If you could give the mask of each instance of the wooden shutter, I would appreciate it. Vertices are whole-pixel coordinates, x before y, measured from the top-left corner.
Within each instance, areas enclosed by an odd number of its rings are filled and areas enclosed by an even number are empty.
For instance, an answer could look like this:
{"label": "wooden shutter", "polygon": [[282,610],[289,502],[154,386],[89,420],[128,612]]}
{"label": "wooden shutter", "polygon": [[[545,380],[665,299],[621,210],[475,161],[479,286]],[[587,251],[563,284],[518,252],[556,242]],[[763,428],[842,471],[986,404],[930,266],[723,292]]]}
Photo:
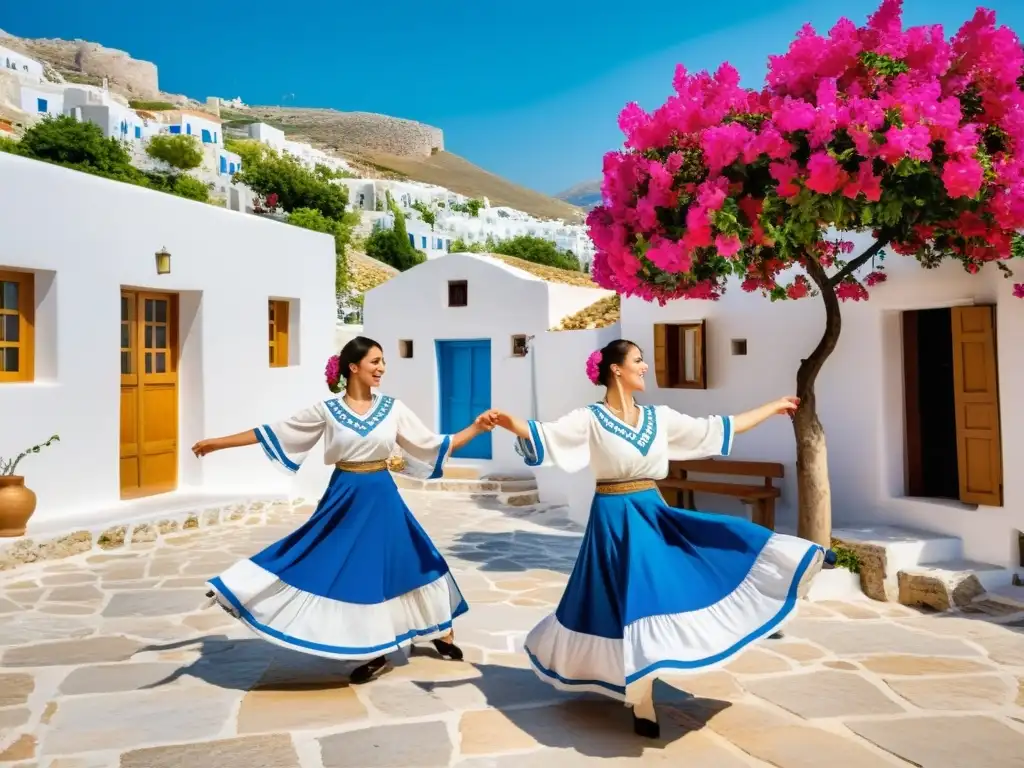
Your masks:
{"label": "wooden shutter", "polygon": [[666,388],[670,387],[669,378],[668,351],[667,346],[667,328],[665,324],[654,324],[654,365],[656,380],[659,388]]}
{"label": "wooden shutter", "polygon": [[966,503],[1002,507],[1002,460],[998,390],[994,307],[989,306],[952,307],[953,368],[960,500]]}

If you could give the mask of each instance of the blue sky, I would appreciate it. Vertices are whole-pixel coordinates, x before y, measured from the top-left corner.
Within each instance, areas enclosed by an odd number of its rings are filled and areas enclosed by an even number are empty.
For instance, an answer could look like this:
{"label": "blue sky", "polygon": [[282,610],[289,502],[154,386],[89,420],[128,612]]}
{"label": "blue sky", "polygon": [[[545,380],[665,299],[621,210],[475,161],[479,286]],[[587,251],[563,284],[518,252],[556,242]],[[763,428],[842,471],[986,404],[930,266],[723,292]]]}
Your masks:
{"label": "blue sky", "polygon": [[[0,28],[19,36],[92,40],[158,64],[162,89],[196,98],[241,96],[246,103],[325,107],[376,112],[423,121],[444,129],[447,148],[504,177],[550,194],[600,174],[602,154],[622,144],[615,118],[624,104],[632,99],[652,109],[668,95],[676,62],[695,70],[715,67],[724,59],[732,62],[751,86],[763,80],[767,55],[784,51],[799,26],[809,21],[823,32],[843,14],[861,24],[879,0],[733,0],[727,3],[648,0],[642,3],[521,0],[514,3],[396,0],[380,4],[315,0],[196,6],[168,3],[144,4],[127,11],[125,5],[52,0],[43,4],[20,3],[0,11]],[[943,23],[950,35],[980,4],[969,0],[904,0],[908,23]],[[988,0],[981,3],[1024,37],[1024,0]]]}

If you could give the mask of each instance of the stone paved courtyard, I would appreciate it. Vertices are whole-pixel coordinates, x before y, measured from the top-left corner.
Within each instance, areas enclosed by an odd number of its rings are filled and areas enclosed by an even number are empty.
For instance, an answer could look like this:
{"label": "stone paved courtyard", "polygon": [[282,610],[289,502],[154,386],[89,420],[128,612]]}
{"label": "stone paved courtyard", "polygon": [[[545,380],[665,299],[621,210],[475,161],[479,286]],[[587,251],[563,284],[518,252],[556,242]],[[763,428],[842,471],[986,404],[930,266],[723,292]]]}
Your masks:
{"label": "stone paved courtyard", "polygon": [[899,605],[866,602],[802,604],[784,640],[766,641],[720,670],[670,680],[657,689],[663,740],[646,743],[633,735],[628,710],[611,700],[561,695],[535,678],[519,649],[527,630],[556,604],[575,556],[580,534],[560,518],[501,507],[490,500],[409,491],[409,502],[447,556],[472,607],[456,626],[466,662],[441,661],[427,645],[370,685],[348,687],[350,665],[305,657],[252,638],[217,607],[203,609],[203,580],[290,531],[310,510],[279,506],[234,527],[202,529],[105,554],[91,553],[55,563],[39,563],[0,573],[0,764],[44,768],[403,768],[437,766],[468,768],[555,768],[671,764],[693,768],[922,766],[926,768],[1010,768],[1024,765],[1024,615],[925,615]]}

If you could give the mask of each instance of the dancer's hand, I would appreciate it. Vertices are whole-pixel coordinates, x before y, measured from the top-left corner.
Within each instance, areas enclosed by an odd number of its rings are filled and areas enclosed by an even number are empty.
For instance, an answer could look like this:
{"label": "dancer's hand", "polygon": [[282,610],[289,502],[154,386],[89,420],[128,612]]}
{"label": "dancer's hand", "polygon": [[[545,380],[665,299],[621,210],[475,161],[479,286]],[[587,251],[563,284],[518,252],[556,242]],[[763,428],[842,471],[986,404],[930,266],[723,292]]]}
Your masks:
{"label": "dancer's hand", "polygon": [[192,450],[193,453],[196,457],[200,458],[210,453],[220,449],[216,439],[205,439],[199,441],[193,445]]}
{"label": "dancer's hand", "polygon": [[475,420],[474,423],[477,428],[483,431],[489,432],[493,430],[496,425],[496,414],[497,412],[492,409],[480,414]]}
{"label": "dancer's hand", "polygon": [[792,417],[795,412],[800,406],[800,398],[793,396],[787,396],[780,399],[773,404],[775,407],[775,413],[781,415],[788,415]]}
{"label": "dancer's hand", "polygon": [[494,411],[495,417],[495,425],[507,430],[513,431],[513,418],[510,414],[497,410]]}

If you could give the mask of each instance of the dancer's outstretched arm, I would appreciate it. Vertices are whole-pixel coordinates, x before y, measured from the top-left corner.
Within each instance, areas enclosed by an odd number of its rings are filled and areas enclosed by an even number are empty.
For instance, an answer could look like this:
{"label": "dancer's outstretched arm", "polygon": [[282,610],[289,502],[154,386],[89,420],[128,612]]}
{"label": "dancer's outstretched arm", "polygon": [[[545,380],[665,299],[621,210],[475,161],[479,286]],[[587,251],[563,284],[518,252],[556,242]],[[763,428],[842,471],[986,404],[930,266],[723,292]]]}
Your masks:
{"label": "dancer's outstretched arm", "polygon": [[513,433],[518,437],[526,439],[531,439],[531,433],[527,421],[513,415],[500,411],[492,411],[494,424],[503,428]]}
{"label": "dancer's outstretched arm", "polygon": [[255,429],[245,431],[227,436],[200,440],[192,447],[192,451],[196,457],[201,457],[213,452],[229,448],[248,446],[257,444],[258,440]]}
{"label": "dancer's outstretched arm", "polygon": [[451,442],[452,446],[451,450],[454,451],[462,447],[481,434],[492,431],[495,425],[493,411],[488,411],[479,415],[474,422],[459,432],[452,435]]}
{"label": "dancer's outstretched arm", "polygon": [[733,428],[736,433],[743,433],[759,425],[775,415],[784,414],[792,415],[797,410],[800,402],[799,398],[788,396],[740,414],[733,417]]}

